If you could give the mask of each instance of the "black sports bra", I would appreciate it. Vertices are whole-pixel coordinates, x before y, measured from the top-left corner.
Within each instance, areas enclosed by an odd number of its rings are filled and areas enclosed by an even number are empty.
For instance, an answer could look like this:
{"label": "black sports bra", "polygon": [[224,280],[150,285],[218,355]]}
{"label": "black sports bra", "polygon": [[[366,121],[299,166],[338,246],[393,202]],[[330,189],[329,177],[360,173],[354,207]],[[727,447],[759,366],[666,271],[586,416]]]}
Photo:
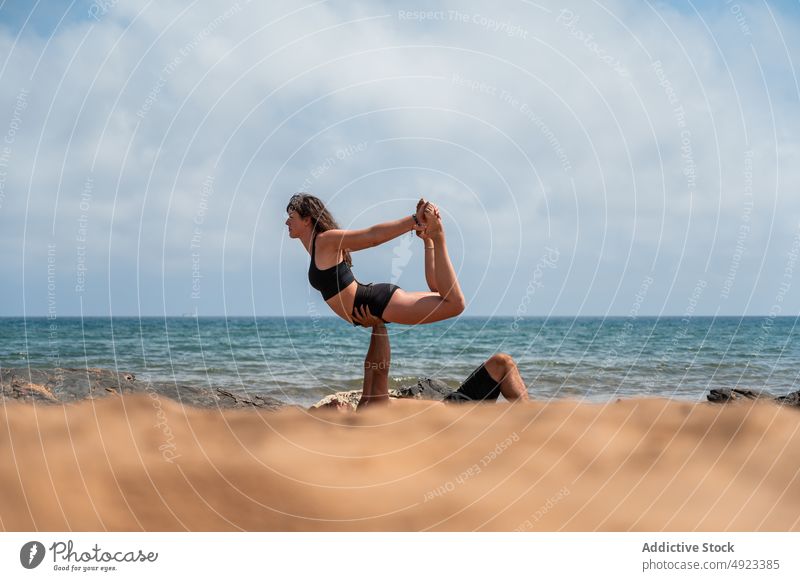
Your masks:
{"label": "black sports bra", "polygon": [[316,266],[315,259],[315,251],[316,233],[312,240],[311,262],[308,273],[309,281],[313,288],[321,292],[324,300],[328,300],[356,280],[348,264],[344,260],[338,264],[327,269],[321,270]]}

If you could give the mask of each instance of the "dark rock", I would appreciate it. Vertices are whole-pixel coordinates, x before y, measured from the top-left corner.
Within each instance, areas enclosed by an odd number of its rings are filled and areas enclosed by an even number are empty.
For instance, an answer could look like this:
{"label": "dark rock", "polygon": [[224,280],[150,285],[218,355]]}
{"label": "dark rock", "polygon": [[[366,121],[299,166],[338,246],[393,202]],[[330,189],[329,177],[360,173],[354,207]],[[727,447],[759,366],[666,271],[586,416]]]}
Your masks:
{"label": "dark rock", "polygon": [[791,406],[800,407],[800,391],[796,391],[791,393],[784,396],[777,397],[776,400],[779,404]]}
{"label": "dark rock", "polygon": [[757,392],[749,389],[731,388],[720,388],[718,389],[711,389],[707,397],[708,401],[715,403],[726,403],[735,401],[752,400],[760,399],[773,401],[782,405],[795,406],[800,407],[800,390],[784,396],[777,397],[767,392]]}
{"label": "dark rock", "polygon": [[447,395],[454,390],[441,380],[426,378],[420,378],[416,384],[402,387],[397,389],[398,397],[435,400],[440,401]]}
{"label": "dark rock", "polygon": [[766,398],[771,399],[775,397],[765,392],[756,392],[750,389],[730,388],[721,388],[719,389],[712,389],[707,397],[708,400],[715,403],[725,403],[731,401],[744,400],[742,399],[750,400]]}
{"label": "dark rock", "polygon": [[169,382],[141,381],[132,373],[93,368],[82,369],[70,368],[39,369],[17,368],[0,368],[0,400],[10,399],[41,403],[67,403],[88,399],[134,393],[145,393],[155,398],[163,396],[188,405],[211,408],[233,408],[254,407],[273,410],[287,404],[268,396],[233,393],[221,388],[206,388]]}
{"label": "dark rock", "polygon": [[221,398],[227,398],[233,401],[233,405],[221,407],[251,407],[264,408],[274,410],[286,406],[287,404],[273,397],[256,394],[251,396],[247,395],[237,394],[220,388],[216,388],[217,395]]}

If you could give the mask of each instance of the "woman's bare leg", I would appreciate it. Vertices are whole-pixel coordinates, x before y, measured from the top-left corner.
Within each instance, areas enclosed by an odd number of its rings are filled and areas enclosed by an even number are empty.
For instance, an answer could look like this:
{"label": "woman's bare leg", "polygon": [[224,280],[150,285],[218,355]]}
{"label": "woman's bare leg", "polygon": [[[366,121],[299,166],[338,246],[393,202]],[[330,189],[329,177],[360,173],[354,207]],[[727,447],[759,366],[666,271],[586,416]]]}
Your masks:
{"label": "woman's bare leg", "polygon": [[[425,265],[428,284],[433,292],[409,292],[399,289],[393,295],[383,314],[383,319],[388,322],[412,325],[436,322],[457,316],[463,312],[465,305],[464,297],[448,255],[445,237],[440,218],[435,214],[426,215],[429,226],[427,232]],[[427,249],[432,244],[432,250]]]}
{"label": "woman's bare leg", "polygon": [[[426,282],[431,292],[437,293],[436,275],[435,272],[434,247],[434,242],[425,231],[417,231],[416,234],[423,242],[424,252],[424,269]],[[423,197],[418,202],[416,210],[419,215],[420,209],[428,203]]]}
{"label": "woman's bare leg", "polygon": [[426,284],[428,284],[430,291],[436,293],[438,290],[436,277],[435,258],[435,248],[433,240],[426,236],[420,236],[423,238],[424,246],[424,259]]}
{"label": "woman's bare leg", "polygon": [[427,233],[434,245],[433,268],[436,280],[437,291],[444,302],[451,303],[459,313],[464,311],[465,300],[453,266],[450,260],[441,219],[438,215],[438,210],[432,210],[427,213],[428,228]]}

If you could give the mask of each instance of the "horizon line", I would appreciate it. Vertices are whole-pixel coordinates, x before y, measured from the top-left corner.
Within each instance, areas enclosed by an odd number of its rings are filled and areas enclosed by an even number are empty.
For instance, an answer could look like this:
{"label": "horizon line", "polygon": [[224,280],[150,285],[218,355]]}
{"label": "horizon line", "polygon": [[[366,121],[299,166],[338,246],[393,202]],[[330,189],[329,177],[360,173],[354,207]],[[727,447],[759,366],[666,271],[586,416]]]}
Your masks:
{"label": "horizon line", "polygon": [[[640,314],[634,317],[626,314],[574,314],[528,315],[521,317],[514,315],[461,315],[455,319],[516,319],[520,321],[529,320],[540,320],[557,318],[561,319],[568,318],[575,319],[588,318],[597,319],[601,318],[636,319],[677,318],[681,319],[714,318],[759,318],[782,319],[795,319],[800,318],[800,313],[792,315],[753,314]],[[55,316],[39,314],[27,315],[0,315],[0,319],[46,319],[54,321],[61,319],[97,319],[120,318],[151,319],[177,318],[196,319],[218,319],[222,318],[233,319],[317,319],[326,319],[345,320],[335,315],[314,316],[310,315],[257,315],[225,314],[203,315],[185,313],[183,314],[146,314],[78,315],[63,315]]]}

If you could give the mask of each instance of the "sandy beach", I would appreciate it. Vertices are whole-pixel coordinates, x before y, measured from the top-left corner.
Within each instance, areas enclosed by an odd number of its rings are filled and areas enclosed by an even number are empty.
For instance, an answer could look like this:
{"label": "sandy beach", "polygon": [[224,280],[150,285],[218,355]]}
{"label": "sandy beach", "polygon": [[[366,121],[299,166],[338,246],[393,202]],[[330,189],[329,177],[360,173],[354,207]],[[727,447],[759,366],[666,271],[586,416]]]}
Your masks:
{"label": "sandy beach", "polygon": [[279,411],[201,409],[139,394],[60,405],[7,402],[2,412],[0,434],[0,526],[4,530],[220,531],[224,530],[305,531],[487,531],[800,530],[800,412],[759,402],[720,406],[655,399],[631,399],[603,405],[564,401],[509,405],[447,406],[423,401],[393,401],[391,407],[359,414],[286,408]]}

